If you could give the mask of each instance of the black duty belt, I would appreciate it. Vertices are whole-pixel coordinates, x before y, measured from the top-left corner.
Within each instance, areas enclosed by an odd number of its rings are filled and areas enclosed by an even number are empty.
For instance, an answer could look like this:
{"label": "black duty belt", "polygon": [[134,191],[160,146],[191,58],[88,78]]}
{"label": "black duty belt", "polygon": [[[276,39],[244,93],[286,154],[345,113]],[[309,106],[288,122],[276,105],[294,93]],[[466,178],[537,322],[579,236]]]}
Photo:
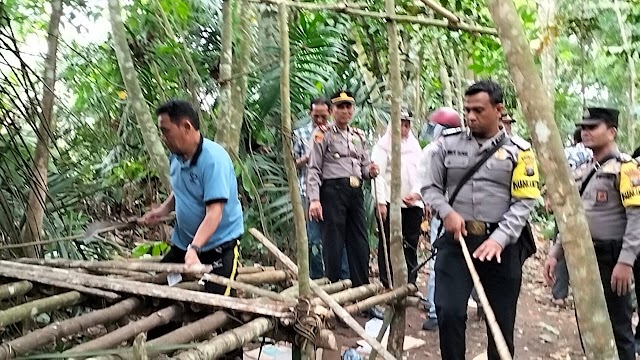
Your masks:
{"label": "black duty belt", "polygon": [[353,188],[360,188],[362,185],[362,180],[359,178],[355,176],[350,176],[350,177],[331,179],[327,179],[323,180],[323,183],[326,184],[334,183],[345,184]]}
{"label": "black duty belt", "polygon": [[475,236],[481,236],[490,235],[492,231],[493,231],[498,227],[498,223],[491,223],[472,220],[474,221],[465,221],[465,227],[468,235]]}

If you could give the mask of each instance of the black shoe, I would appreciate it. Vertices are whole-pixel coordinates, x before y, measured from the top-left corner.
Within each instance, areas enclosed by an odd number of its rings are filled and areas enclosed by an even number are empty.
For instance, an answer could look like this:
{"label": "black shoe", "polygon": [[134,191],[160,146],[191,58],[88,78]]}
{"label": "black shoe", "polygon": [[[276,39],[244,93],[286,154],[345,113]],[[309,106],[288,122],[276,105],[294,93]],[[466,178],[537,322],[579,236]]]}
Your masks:
{"label": "black shoe", "polygon": [[422,329],[428,331],[437,331],[438,329],[438,324],[437,319],[433,318],[427,318],[423,323]]}
{"label": "black shoe", "polygon": [[483,308],[484,307],[478,307],[477,310],[477,316],[479,320],[486,320],[486,316],[484,311]]}

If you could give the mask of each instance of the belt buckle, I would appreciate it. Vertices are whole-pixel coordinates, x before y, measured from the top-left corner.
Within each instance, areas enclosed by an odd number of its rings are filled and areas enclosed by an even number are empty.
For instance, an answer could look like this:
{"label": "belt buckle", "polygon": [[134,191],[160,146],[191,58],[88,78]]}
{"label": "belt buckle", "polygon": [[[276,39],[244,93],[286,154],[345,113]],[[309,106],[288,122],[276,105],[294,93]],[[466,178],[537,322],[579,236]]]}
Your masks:
{"label": "belt buckle", "polygon": [[471,235],[478,236],[482,236],[486,234],[486,224],[485,222],[475,221],[468,221],[466,224],[466,228],[467,232]]}
{"label": "belt buckle", "polygon": [[350,186],[353,188],[357,188],[360,187],[360,180],[358,177],[354,176],[350,176],[349,179]]}

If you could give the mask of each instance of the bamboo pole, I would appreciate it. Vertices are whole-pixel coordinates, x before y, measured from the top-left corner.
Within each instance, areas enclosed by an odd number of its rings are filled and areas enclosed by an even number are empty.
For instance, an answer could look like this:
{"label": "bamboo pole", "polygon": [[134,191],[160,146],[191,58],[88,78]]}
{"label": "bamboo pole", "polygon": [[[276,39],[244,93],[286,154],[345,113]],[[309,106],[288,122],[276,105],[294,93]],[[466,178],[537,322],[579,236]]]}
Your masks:
{"label": "bamboo pole", "polygon": [[100,276],[86,274],[82,274],[67,270],[42,267],[42,266],[22,264],[0,260],[0,268],[9,267],[38,270],[42,277],[53,278],[57,280],[64,280],[73,285],[83,285],[140,295],[195,303],[210,306],[218,307],[270,316],[286,318],[293,316],[288,306],[282,304],[260,303],[254,300],[231,298],[220,295],[187,290],[160,285],[143,283],[129,280],[112,278],[106,279]]}
{"label": "bamboo pole", "polygon": [[118,275],[126,278],[132,280],[145,282],[156,283],[166,283],[167,273],[151,274],[146,273],[137,271],[126,270],[122,269],[91,269],[90,272],[93,273],[105,275]]}
{"label": "bamboo pole", "polygon": [[[367,284],[355,288],[347,289],[332,295],[331,296],[332,299],[339,304],[342,304],[355,301],[371,296],[381,290],[382,286],[378,284]],[[327,303],[320,298],[316,297],[311,300],[311,305],[322,305]]]}
{"label": "bamboo pole", "polygon": [[[314,282],[310,282],[311,290],[324,301],[336,314],[343,321],[369,344],[381,354],[385,360],[395,360],[395,357],[392,355],[374,338],[367,334],[360,324],[334,300],[316,284]],[[288,268],[292,271],[297,272],[297,266],[269,240],[255,228],[249,229],[250,234],[259,241],[279,260]]]}
{"label": "bamboo pole", "polygon": [[80,292],[97,296],[112,300],[116,300],[120,298],[118,294],[108,291],[101,290],[90,287],[91,283],[85,286],[76,284],[71,284],[63,278],[59,279],[52,279],[45,276],[43,277],[39,271],[35,271],[32,269],[25,269],[15,265],[11,267],[9,266],[4,267],[0,266],[0,275],[3,276],[36,282],[54,286],[78,291]]}
{"label": "bamboo pole", "polygon": [[[329,294],[334,294],[342,291],[351,288],[352,284],[351,285],[351,280],[347,279],[345,280],[341,280],[334,283],[332,283],[324,285],[320,285],[321,289]],[[293,295],[294,299],[300,297],[296,294]]]}
{"label": "bamboo pole", "polygon": [[272,271],[265,271],[257,273],[249,274],[243,274],[236,277],[237,281],[242,282],[248,284],[257,285],[266,283],[271,284],[279,283],[287,280],[288,277],[286,272],[283,270],[274,270]]}
{"label": "bamboo pole", "polygon": [[133,338],[137,335],[148,331],[162,325],[169,323],[172,319],[176,318],[182,314],[184,310],[183,305],[175,304],[155,312],[148,316],[119,328],[105,335],[85,343],[81,344],[64,352],[72,358],[74,353],[78,353],[113,348],[117,347],[123,342]]}
{"label": "bamboo pole", "polygon": [[0,312],[0,328],[31,318],[39,314],[78,304],[84,300],[83,295],[76,291],[69,292],[49,297],[33,301],[16,306]]}
{"label": "bamboo pole", "polygon": [[112,323],[135,310],[141,305],[141,301],[137,298],[128,298],[116,304],[104,309],[92,311],[83,315],[65,320],[53,323],[41,329],[35,330],[19,338],[3,343],[0,347],[0,360],[8,359],[20,356],[69,336],[76,334],[96,325]]}
{"label": "bamboo pole", "polygon": [[21,296],[27,293],[32,290],[33,286],[32,282],[26,281],[18,281],[20,282],[15,282],[7,284],[0,286],[0,301],[3,300],[16,297]]}
{"label": "bamboo pole", "polygon": [[346,4],[321,4],[306,2],[285,1],[277,0],[249,0],[250,2],[270,4],[276,4],[283,3],[287,6],[291,7],[300,8],[311,11],[334,11],[356,16],[374,18],[388,20],[392,20],[403,23],[410,23],[428,26],[432,26],[450,29],[455,29],[472,33],[476,33],[490,35],[497,35],[496,30],[492,28],[459,22],[457,23],[452,23],[447,20],[430,19],[428,18],[405,15],[389,15],[385,13],[362,10],[351,7]]}
{"label": "bamboo pole", "polygon": [[[345,310],[351,314],[355,314],[371,308],[377,305],[384,304],[389,304],[394,302],[400,300],[404,299],[407,295],[418,290],[414,284],[409,284],[404,286],[385,293],[370,297],[362,301],[346,306]],[[335,317],[335,314],[331,313],[327,317]]]}
{"label": "bamboo pole", "polygon": [[460,18],[452,12],[448,10],[437,2],[433,0],[421,0],[423,4],[424,4],[438,14],[442,16],[448,20],[452,24],[457,24],[462,22]]}
{"label": "bamboo pole", "polygon": [[134,262],[110,260],[108,261],[88,261],[60,259],[39,259],[23,258],[16,261],[27,264],[58,267],[61,268],[80,268],[89,270],[96,269],[118,269],[134,271],[153,272],[178,273],[185,274],[199,274],[212,272],[213,268],[212,265],[194,265],[185,270],[184,264],[154,263],[156,262]]}
{"label": "bamboo pole", "polygon": [[253,285],[243,283],[239,281],[235,281],[224,277],[213,274],[203,274],[202,279],[211,282],[221,285],[225,286],[229,286],[234,289],[243,291],[254,295],[266,297],[273,300],[285,302],[291,302],[291,299],[287,297],[277,293],[264,289],[258,287]]}
{"label": "bamboo pole", "polygon": [[211,340],[200,344],[194,349],[180,354],[174,359],[181,360],[205,360],[218,358],[230,351],[241,347],[270,330],[274,329],[277,320],[264,318],[257,318],[246,324],[217,336]]}
{"label": "bamboo pole", "polygon": [[564,153],[561,138],[551,108],[552,99],[546,96],[539,69],[535,63],[523,25],[512,1],[488,0],[487,4],[500,38],[510,72],[532,137],[535,150],[552,199],[562,199],[551,203],[562,238],[562,243],[572,285],[577,315],[586,356],[590,359],[618,359],[611,323],[608,314],[594,249],[583,205],[570,173]]}
{"label": "bamboo pole", "polygon": [[244,274],[248,274],[266,271],[269,271],[276,270],[275,267],[271,266],[246,266],[238,268],[238,275]]}
{"label": "bamboo pole", "polygon": [[173,286],[176,288],[178,288],[186,290],[197,291],[203,291],[205,290],[204,285],[202,285],[197,282],[193,281],[188,281],[190,282],[182,282]]}
{"label": "bamboo pole", "polygon": [[[280,294],[284,295],[288,297],[292,297],[295,295],[297,298],[298,290],[298,286],[297,281],[294,285],[286,289],[280,293]],[[330,283],[328,279],[326,278],[322,278],[320,279],[312,280],[316,285],[321,286],[321,287]]]}

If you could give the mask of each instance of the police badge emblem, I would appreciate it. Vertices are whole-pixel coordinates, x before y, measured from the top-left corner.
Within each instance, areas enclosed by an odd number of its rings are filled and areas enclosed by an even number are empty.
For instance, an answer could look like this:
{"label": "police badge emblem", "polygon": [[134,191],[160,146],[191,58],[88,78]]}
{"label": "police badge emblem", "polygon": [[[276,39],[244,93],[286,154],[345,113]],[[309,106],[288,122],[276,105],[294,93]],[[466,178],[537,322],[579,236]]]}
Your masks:
{"label": "police badge emblem", "polygon": [[590,113],[588,109],[584,109],[583,116],[584,119],[590,118],[591,117]]}

